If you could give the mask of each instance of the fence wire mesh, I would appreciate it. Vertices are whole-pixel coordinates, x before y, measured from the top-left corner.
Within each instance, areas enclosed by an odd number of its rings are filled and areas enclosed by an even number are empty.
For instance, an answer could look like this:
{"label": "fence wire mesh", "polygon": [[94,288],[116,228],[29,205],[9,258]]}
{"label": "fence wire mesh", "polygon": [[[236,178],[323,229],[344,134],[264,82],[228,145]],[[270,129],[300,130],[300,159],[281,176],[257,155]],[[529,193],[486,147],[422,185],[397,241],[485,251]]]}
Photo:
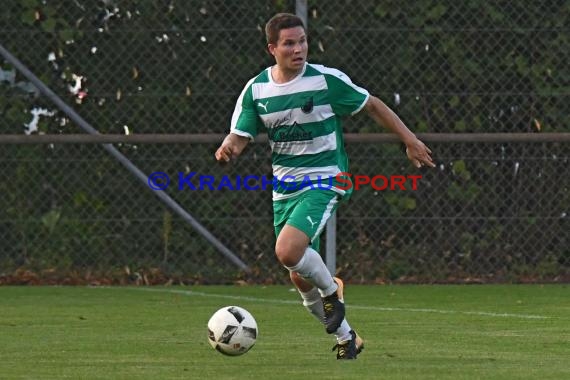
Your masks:
{"label": "fence wire mesh", "polygon": [[[157,145],[121,146],[122,150],[146,173],[162,171],[171,179],[167,192],[253,269],[253,275],[245,276],[178,217],[158,201],[149,188],[137,180],[96,145],[41,145],[9,146],[2,150],[0,165],[6,181],[2,182],[1,228],[4,245],[1,264],[5,271],[24,269],[43,277],[76,281],[93,276],[93,280],[131,281],[166,282],[171,279],[201,282],[225,282],[241,278],[267,283],[283,282],[287,277],[273,255],[274,240],[271,213],[270,186],[263,190],[230,191],[228,184],[222,185],[224,176],[235,189],[246,174],[271,177],[270,154],[265,144],[254,144],[234,165],[222,167],[213,164],[214,145]],[[364,184],[338,212],[338,271],[348,280],[361,282],[384,281],[553,281],[567,275],[570,262],[568,234],[570,227],[567,212],[570,201],[567,172],[570,145],[554,143],[526,144],[433,144],[432,148],[437,154],[438,168],[419,172],[405,161],[398,145],[389,144],[349,144],[353,172],[369,175],[421,175],[414,192],[408,180],[405,192],[398,188],[379,190]],[[249,185],[263,187],[261,180],[254,179]],[[215,177],[210,188],[205,176]],[[377,181],[377,187],[384,187],[384,181]]]}
{"label": "fence wire mesh", "polygon": [[[270,155],[266,146],[255,144],[237,164],[219,168],[211,158],[216,145],[122,144],[119,149],[146,173],[161,171],[172,177],[168,192],[254,270],[250,276],[241,273],[97,145],[4,145],[0,151],[1,182],[0,235],[4,245],[0,258],[0,281],[110,282],[225,282],[242,279],[271,283],[288,280],[274,257],[270,193],[266,191],[197,191],[177,189],[178,173],[192,172],[230,178],[245,174],[270,175]],[[308,1],[309,60],[338,68],[390,105],[414,132],[566,132],[570,130],[569,90],[570,4],[565,1],[347,1]],[[248,79],[273,62],[264,50],[263,24],[274,12],[295,12],[295,1],[74,1],[5,0],[0,17],[0,42],[101,133],[226,133],[237,96]],[[348,280],[358,282],[405,281],[567,281],[570,273],[568,143],[493,144],[471,143],[457,144],[432,143],[439,168],[421,173],[417,191],[378,191],[366,186],[338,210],[338,270]],[[5,61],[0,69],[0,133],[76,134],[81,130]],[[352,172],[371,175],[416,174],[396,144],[348,144]],[[346,120],[346,132],[381,132],[364,114]]]}

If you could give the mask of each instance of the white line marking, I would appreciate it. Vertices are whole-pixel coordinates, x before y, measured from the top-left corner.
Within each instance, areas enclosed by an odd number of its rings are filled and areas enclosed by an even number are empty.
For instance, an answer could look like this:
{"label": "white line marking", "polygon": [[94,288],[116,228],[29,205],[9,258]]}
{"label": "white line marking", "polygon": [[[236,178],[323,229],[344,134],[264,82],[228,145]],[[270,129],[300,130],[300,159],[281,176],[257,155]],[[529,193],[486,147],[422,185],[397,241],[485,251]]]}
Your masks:
{"label": "white line marking", "polygon": [[[470,315],[492,317],[528,319],[549,319],[552,317],[537,315],[502,313],[485,312],[477,311],[462,311],[446,310],[423,308],[409,308],[389,307],[367,306],[348,304],[350,308],[355,309],[378,311],[397,312],[424,313],[451,314]],[[242,301],[246,301],[266,303],[283,304],[292,304],[296,305],[301,304],[301,301],[282,300],[242,296],[236,296],[185,290],[183,290],[147,288],[135,287],[121,287],[121,289],[178,294],[192,296],[221,298]],[[114,287],[100,287],[103,288],[111,289]]]}

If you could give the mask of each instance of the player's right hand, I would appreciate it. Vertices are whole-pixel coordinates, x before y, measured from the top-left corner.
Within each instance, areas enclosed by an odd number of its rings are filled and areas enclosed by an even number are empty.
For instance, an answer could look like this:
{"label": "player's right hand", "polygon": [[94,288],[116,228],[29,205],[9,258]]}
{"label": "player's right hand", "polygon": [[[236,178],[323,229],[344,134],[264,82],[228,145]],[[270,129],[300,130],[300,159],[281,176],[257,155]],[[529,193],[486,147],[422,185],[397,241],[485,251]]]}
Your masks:
{"label": "player's right hand", "polygon": [[222,162],[228,162],[231,160],[233,153],[231,147],[223,144],[218,149],[215,153],[215,157],[217,161]]}

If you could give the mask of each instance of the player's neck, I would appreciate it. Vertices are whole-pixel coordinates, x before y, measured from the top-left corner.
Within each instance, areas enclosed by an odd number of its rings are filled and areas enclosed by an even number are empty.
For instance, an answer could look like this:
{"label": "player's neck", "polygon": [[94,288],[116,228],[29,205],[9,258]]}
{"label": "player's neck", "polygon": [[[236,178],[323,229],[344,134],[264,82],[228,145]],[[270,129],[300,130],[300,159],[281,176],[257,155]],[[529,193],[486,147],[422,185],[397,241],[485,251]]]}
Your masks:
{"label": "player's neck", "polygon": [[296,70],[287,70],[282,68],[275,64],[271,69],[272,78],[274,82],[279,84],[286,83],[294,79],[299,75],[300,75],[303,70],[303,68]]}

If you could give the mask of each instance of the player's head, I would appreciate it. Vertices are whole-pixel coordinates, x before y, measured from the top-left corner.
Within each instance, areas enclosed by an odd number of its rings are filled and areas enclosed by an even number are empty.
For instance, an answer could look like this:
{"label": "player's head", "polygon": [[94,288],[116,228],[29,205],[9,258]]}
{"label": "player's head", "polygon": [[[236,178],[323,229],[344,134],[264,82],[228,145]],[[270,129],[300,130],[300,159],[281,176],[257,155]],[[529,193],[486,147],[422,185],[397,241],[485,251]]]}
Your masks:
{"label": "player's head", "polygon": [[268,45],[269,44],[276,44],[279,38],[280,30],[298,27],[302,27],[304,32],[305,28],[303,21],[297,16],[293,14],[285,13],[278,13],[273,16],[267,23],[265,27],[265,32]]}
{"label": "player's head", "polygon": [[295,71],[299,70],[303,67],[307,57],[308,49],[307,37],[303,21],[298,17],[292,14],[284,13],[278,13],[271,18],[266,24],[265,29],[268,46],[268,50],[275,58],[278,65],[284,69]]}

